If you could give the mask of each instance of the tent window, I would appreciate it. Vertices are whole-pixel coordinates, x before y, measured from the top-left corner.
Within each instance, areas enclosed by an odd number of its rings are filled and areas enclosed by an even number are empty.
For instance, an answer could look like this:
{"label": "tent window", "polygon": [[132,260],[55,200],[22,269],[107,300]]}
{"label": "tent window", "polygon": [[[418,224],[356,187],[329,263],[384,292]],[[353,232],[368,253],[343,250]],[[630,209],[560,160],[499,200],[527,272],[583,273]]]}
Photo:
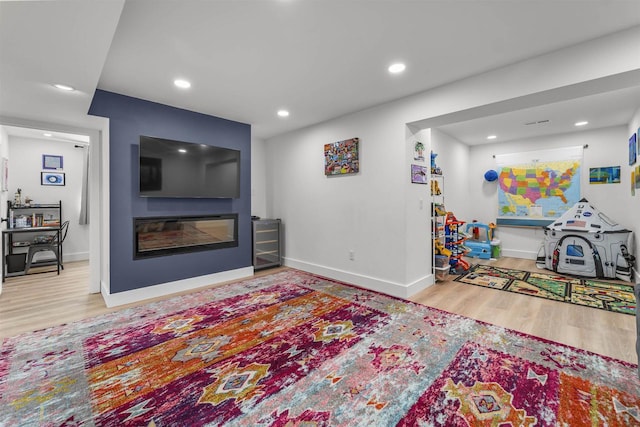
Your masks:
{"label": "tent window", "polygon": [[582,246],[576,245],[568,245],[566,251],[566,255],[568,256],[579,257],[583,257],[584,255]]}

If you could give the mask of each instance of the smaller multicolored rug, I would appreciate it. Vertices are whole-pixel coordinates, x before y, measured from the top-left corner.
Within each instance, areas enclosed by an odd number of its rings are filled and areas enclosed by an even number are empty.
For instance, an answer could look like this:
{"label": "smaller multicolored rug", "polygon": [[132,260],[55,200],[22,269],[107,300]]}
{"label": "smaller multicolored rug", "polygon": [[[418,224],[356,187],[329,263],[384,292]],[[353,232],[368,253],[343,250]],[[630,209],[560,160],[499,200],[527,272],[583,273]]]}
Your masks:
{"label": "smaller multicolored rug", "polygon": [[475,265],[469,271],[453,280],[464,283],[528,295],[626,314],[635,315],[636,303],[634,293],[634,287],[630,285],[544,273],[532,272],[481,265]]}

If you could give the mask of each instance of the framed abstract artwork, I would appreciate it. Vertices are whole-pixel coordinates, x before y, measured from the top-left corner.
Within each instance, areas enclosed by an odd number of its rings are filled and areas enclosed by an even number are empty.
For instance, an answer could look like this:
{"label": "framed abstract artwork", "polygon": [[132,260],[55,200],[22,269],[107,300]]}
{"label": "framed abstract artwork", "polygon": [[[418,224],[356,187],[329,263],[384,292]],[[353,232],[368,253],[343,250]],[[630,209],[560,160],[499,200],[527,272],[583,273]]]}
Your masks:
{"label": "framed abstract artwork", "polygon": [[636,163],[637,153],[637,141],[636,143],[637,134],[634,133],[629,139],[629,165],[633,165]]}
{"label": "framed abstract artwork", "polygon": [[359,173],[359,138],[353,138],[324,145],[324,168],[326,176],[352,174]]}
{"label": "framed abstract artwork", "polygon": [[606,184],[621,183],[621,170],[620,166],[610,166],[608,167],[602,167],[590,168],[589,180],[590,184]]}
{"label": "framed abstract artwork", "polygon": [[49,172],[41,172],[41,185],[56,186],[65,186],[65,173]]}

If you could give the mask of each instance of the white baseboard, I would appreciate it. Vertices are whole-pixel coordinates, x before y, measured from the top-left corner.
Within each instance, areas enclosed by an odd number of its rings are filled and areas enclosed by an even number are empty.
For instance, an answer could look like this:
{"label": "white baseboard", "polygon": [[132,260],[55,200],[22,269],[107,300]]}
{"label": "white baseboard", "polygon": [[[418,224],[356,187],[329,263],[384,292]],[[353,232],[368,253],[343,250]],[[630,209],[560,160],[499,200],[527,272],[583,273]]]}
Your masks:
{"label": "white baseboard", "polygon": [[430,274],[411,283],[406,285],[342,270],[290,258],[284,257],[284,265],[311,273],[352,284],[371,290],[387,294],[393,296],[405,299],[434,284],[434,276]]}
{"label": "white baseboard", "polygon": [[[83,252],[71,253],[63,252],[63,264],[67,262],[71,262],[89,260],[89,252]],[[55,255],[51,252],[41,252],[35,254],[33,259],[42,261],[47,260],[55,261]]]}
{"label": "white baseboard", "polygon": [[89,260],[89,256],[90,256],[89,252],[83,252],[71,253],[71,254],[64,252],[63,255],[63,263],[66,262],[71,262]]}
{"label": "white baseboard", "polygon": [[524,259],[536,260],[537,258],[537,252],[526,251],[509,249],[502,249],[502,251],[501,255],[506,257],[510,257]]}
{"label": "white baseboard", "polygon": [[108,308],[141,301],[152,298],[170,295],[179,292],[196,289],[232,280],[236,280],[254,276],[254,268],[251,266],[232,270],[170,282],[149,286],[143,288],[111,294],[104,281],[101,285],[102,289],[101,293]]}

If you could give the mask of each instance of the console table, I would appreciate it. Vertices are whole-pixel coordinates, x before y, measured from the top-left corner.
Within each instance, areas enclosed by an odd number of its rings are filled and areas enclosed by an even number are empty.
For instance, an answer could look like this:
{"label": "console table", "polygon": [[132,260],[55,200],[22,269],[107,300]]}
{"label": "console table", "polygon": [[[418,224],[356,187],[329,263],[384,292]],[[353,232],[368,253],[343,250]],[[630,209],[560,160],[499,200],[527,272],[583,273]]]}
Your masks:
{"label": "console table", "polygon": [[[34,237],[38,235],[55,235],[58,243],[58,260],[39,261],[31,264],[32,267],[36,267],[52,265],[57,265],[57,274],[60,274],[60,269],[61,265],[60,261],[62,258],[62,246],[60,242],[60,226],[49,226],[45,227],[30,227],[14,228],[2,230],[2,245],[5,256],[3,261],[2,274],[3,283],[7,277],[20,276],[25,274],[24,270],[20,271],[8,272],[8,260],[13,256],[23,254],[20,252],[15,252],[16,249],[28,249],[30,245],[14,245],[20,240],[16,240],[16,236],[22,235],[26,233],[31,233]],[[31,242],[33,239],[29,241],[23,240],[25,242]]]}

